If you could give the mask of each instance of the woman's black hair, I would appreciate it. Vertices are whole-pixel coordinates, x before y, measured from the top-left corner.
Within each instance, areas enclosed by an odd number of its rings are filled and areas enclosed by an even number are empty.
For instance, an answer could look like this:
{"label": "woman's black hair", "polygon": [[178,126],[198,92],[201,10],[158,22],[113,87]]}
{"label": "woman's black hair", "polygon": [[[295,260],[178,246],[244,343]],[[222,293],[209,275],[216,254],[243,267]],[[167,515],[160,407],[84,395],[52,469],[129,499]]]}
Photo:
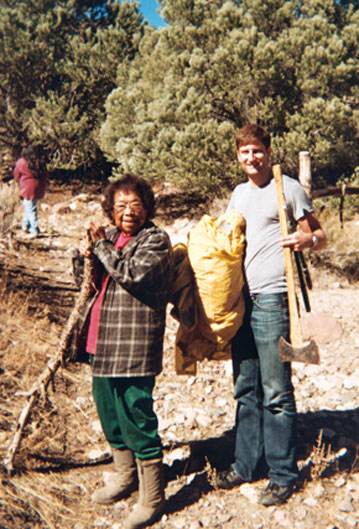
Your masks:
{"label": "woman's black hair", "polygon": [[117,191],[134,192],[138,195],[147,211],[147,219],[151,219],[154,218],[156,209],[155,204],[155,200],[153,191],[149,183],[144,179],[129,173],[122,178],[111,183],[104,189],[104,198],[101,204],[105,214],[113,223],[113,208],[115,195]]}
{"label": "woman's black hair", "polygon": [[46,165],[43,157],[41,153],[39,148],[35,148],[30,144],[23,148],[21,152],[21,157],[25,159],[28,165],[29,170],[35,178],[41,179],[45,175],[46,171]]}

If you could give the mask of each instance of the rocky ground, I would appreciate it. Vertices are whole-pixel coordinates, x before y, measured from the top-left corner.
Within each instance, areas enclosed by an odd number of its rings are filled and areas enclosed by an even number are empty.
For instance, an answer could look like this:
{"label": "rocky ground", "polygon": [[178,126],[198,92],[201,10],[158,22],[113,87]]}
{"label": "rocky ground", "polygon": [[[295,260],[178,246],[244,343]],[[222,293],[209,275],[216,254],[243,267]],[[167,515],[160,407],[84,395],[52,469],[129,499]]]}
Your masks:
{"label": "rocky ground", "polygon": [[[315,337],[320,347],[320,365],[293,364],[293,374],[299,415],[298,454],[301,477],[297,490],[285,506],[265,508],[258,503],[258,495],[267,483],[265,478],[229,491],[217,490],[214,480],[216,471],[227,467],[232,459],[235,404],[232,395],[232,371],[230,361],[198,363],[196,376],[177,376],[174,365],[174,344],[177,322],[169,315],[165,340],[164,371],[156,380],[155,403],[163,445],[167,484],[165,513],[152,527],[156,529],[198,529],[202,528],[249,529],[336,529],[359,528],[359,373],[357,360],[359,351],[359,314],[357,284],[318,268],[312,270],[314,285],[311,295],[312,317],[315,321]],[[31,417],[15,461],[16,473],[11,477],[2,469],[1,474],[3,487],[0,492],[0,525],[1,529],[36,528],[89,529],[93,527],[121,529],[123,518],[136,501],[136,494],[107,508],[91,505],[90,494],[110,475],[111,465],[108,448],[101,431],[91,396],[89,367],[76,365],[58,371],[54,377],[56,391],[50,390],[47,399],[38,403]],[[3,280],[0,313],[0,380],[4,391],[0,401],[0,434],[1,456],[5,457],[14,433],[16,417],[26,401],[26,393],[56,348],[62,325],[51,313],[51,307],[26,308],[26,299],[9,293]],[[55,244],[69,257],[61,262],[50,250],[39,266],[47,270],[54,269],[65,278],[71,279],[70,249],[76,247],[83,219],[91,215],[100,215],[95,197],[87,195],[65,199],[54,194],[41,207],[40,214],[43,235],[35,241],[21,241],[20,233],[13,237],[13,250],[36,263],[42,247]],[[175,221],[161,220],[174,242],[185,241],[187,232],[197,219],[186,217]]]}

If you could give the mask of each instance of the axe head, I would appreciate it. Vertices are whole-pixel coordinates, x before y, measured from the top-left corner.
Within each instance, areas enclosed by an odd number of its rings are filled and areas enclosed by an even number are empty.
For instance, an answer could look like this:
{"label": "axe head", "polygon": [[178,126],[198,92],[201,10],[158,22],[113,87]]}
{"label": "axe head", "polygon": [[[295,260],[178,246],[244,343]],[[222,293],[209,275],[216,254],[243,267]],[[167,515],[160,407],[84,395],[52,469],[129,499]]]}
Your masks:
{"label": "axe head", "polygon": [[319,364],[320,361],[319,356],[319,349],[317,344],[313,338],[310,339],[309,343],[298,346],[294,346],[286,341],[282,336],[279,340],[278,348],[280,359],[284,362],[301,362],[313,364]]}

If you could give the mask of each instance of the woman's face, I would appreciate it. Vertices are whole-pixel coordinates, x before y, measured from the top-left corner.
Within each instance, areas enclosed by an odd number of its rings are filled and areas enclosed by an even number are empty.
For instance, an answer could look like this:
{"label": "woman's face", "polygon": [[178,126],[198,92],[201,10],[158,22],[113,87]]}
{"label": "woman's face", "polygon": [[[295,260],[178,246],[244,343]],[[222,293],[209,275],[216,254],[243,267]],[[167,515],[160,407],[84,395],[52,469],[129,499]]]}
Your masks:
{"label": "woman's face", "polygon": [[118,229],[122,231],[126,235],[133,235],[139,231],[146,222],[148,212],[145,208],[141,199],[135,192],[129,191],[117,190],[114,196],[113,219]]}

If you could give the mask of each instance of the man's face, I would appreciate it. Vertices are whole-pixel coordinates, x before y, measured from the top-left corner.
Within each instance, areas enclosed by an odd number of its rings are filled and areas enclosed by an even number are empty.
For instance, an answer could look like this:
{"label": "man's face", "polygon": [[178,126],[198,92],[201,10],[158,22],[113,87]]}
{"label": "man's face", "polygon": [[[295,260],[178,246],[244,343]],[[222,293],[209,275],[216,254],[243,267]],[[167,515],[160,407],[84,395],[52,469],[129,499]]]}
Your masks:
{"label": "man's face", "polygon": [[147,216],[147,211],[144,206],[140,197],[135,192],[129,191],[129,192],[118,190],[115,194],[114,199],[113,214],[113,218],[116,225],[125,235],[134,235],[145,224]]}
{"label": "man's face", "polygon": [[263,143],[257,140],[250,141],[250,143],[240,146],[237,152],[237,157],[238,161],[248,177],[256,182],[258,180],[262,180],[268,178],[270,171],[269,161],[271,149],[264,146]]}

